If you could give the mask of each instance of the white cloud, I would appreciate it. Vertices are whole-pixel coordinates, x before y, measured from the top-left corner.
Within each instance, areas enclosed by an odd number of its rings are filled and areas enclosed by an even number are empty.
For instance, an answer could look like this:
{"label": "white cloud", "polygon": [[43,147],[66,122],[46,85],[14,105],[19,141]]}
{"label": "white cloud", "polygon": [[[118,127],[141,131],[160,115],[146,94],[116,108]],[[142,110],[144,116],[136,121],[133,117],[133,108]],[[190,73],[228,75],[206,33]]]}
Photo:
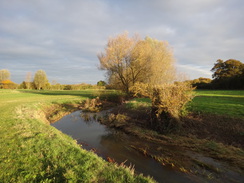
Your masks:
{"label": "white cloud", "polygon": [[212,76],[212,74],[210,70],[212,68],[211,66],[209,70],[208,71],[208,67],[205,66],[205,67],[193,65],[187,65],[177,64],[176,66],[178,71],[179,70],[184,70],[187,77],[189,77],[189,79],[195,79],[201,77],[211,78]]}

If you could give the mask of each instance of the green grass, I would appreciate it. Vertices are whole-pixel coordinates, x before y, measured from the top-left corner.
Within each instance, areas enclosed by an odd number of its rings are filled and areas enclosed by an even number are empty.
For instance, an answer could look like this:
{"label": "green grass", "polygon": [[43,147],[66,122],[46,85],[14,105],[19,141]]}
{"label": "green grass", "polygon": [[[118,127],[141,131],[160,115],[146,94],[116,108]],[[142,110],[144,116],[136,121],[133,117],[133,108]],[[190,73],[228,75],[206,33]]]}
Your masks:
{"label": "green grass", "polygon": [[195,90],[196,96],[190,104],[189,109],[194,112],[198,112],[208,114],[214,114],[232,117],[240,118],[244,118],[244,90]]}
{"label": "green grass", "polygon": [[72,138],[62,133],[48,124],[44,122],[45,115],[42,110],[48,106],[56,104],[76,103],[89,97],[91,98],[97,95],[97,91],[88,90],[80,91],[37,91],[27,90],[0,90],[0,152],[0,182],[88,182],[153,182],[151,179],[140,176],[135,176],[131,170],[108,163],[92,153],[80,148]]}
{"label": "green grass", "polygon": [[151,107],[151,100],[148,98],[135,98],[131,100],[126,102],[126,107],[132,109],[138,109],[144,107]]}
{"label": "green grass", "polygon": [[[244,118],[244,90],[195,90],[195,97],[192,102],[191,101],[187,107],[188,109],[189,110],[193,112],[207,114],[212,114],[225,116],[239,118]],[[126,103],[126,107],[133,109],[138,109],[141,107],[149,107],[151,106],[151,102],[149,98],[136,98],[132,100],[131,100]]]}

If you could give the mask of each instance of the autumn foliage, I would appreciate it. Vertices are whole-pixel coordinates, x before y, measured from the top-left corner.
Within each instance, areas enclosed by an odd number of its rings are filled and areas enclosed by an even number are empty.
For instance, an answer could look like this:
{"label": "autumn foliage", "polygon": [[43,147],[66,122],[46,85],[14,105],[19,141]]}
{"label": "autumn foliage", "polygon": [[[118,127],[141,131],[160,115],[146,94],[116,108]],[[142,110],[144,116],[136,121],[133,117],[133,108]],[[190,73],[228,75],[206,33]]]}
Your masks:
{"label": "autumn foliage", "polygon": [[169,131],[179,127],[181,123],[180,120],[181,113],[184,109],[187,103],[192,100],[194,96],[192,92],[194,88],[190,84],[186,82],[180,82],[176,84],[153,85],[138,83],[131,88],[131,92],[132,90],[136,96],[141,96],[148,97],[152,100],[151,119],[151,127],[158,131]]}
{"label": "autumn foliage", "polygon": [[5,89],[15,89],[19,86],[18,85],[10,80],[5,80],[0,83],[0,88]]}
{"label": "autumn foliage", "polygon": [[100,63],[100,69],[107,70],[108,84],[116,89],[120,89],[128,93],[130,88],[138,82],[143,83],[157,84],[161,84],[171,82],[175,79],[175,73],[174,58],[170,47],[166,41],[160,41],[147,37],[144,40],[140,39],[138,35],[131,37],[130,38],[126,32],[115,37],[110,38],[106,47],[103,53],[102,51],[98,56]]}

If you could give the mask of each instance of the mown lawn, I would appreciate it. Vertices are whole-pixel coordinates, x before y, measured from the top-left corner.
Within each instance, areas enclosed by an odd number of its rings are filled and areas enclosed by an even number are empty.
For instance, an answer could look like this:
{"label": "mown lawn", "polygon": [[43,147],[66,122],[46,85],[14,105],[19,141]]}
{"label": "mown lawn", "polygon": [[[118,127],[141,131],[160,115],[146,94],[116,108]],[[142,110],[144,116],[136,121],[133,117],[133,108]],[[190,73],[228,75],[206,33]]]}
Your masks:
{"label": "mown lawn", "polygon": [[0,90],[0,152],[0,182],[153,182],[151,179],[140,176],[135,176],[131,170],[108,163],[90,152],[84,150],[70,137],[63,134],[59,131],[45,122],[45,115],[43,109],[55,104],[76,103],[89,97],[93,97],[97,95],[97,91],[88,90],[80,91],[50,91],[4,90]]}
{"label": "mown lawn", "polygon": [[214,114],[232,117],[240,118],[244,118],[244,90],[195,90],[196,96],[190,104],[189,109],[194,112]]}

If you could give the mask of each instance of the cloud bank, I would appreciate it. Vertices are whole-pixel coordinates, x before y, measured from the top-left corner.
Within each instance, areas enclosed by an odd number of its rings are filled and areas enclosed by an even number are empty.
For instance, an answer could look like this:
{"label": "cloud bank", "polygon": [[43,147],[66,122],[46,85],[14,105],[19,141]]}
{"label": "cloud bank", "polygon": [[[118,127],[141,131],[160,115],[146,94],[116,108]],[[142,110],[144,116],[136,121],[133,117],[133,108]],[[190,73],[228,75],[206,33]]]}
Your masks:
{"label": "cloud bank", "polygon": [[8,69],[11,73],[11,78],[14,82],[21,83],[25,78],[26,73],[31,71],[33,75],[39,69],[46,71],[49,81],[54,80],[63,84],[71,84],[84,82],[94,84],[98,81],[105,79],[104,72],[97,69],[99,62],[96,55],[103,50],[110,36],[115,36],[127,30],[131,34],[138,33],[142,37],[149,36],[156,39],[168,41],[174,52],[177,68],[180,72],[184,72],[192,79],[200,77],[207,77],[211,78],[211,69],[215,61],[219,58],[225,60],[232,58],[239,60],[243,62],[244,58],[243,47],[244,49],[244,16],[243,12],[244,6],[244,1],[240,0],[190,0],[186,1],[176,0],[169,1],[155,0],[150,1],[142,0],[126,0],[122,1],[102,0],[85,1],[75,0],[71,1],[59,0],[54,0],[50,1],[46,0],[39,1],[21,0],[0,0],[0,69]]}

